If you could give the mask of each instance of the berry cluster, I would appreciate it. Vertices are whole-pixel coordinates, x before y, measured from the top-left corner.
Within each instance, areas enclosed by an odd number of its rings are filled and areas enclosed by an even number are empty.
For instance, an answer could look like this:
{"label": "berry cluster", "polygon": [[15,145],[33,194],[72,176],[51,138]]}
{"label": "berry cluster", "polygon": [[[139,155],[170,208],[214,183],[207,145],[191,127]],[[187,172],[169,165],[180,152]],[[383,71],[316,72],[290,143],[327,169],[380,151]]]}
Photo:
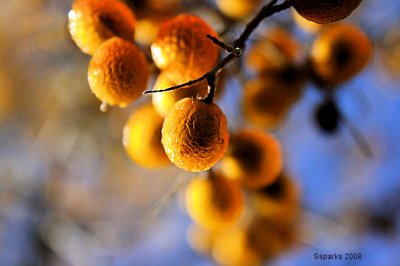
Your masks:
{"label": "berry cluster", "polygon": [[[242,112],[250,124],[267,129],[275,129],[282,123],[292,107],[300,99],[306,80],[312,80],[326,95],[326,100],[316,111],[317,122],[323,130],[331,131],[336,128],[340,113],[333,100],[334,89],[359,73],[367,63],[372,51],[372,46],[365,34],[355,26],[339,23],[326,26],[318,25],[339,21],[346,17],[360,4],[361,0],[336,1],[294,0],[279,4],[274,0],[263,7],[247,24],[241,35],[232,43],[223,42],[212,26],[200,17],[187,13],[176,15],[157,25],[157,34],[151,38],[143,38],[145,43],[151,44],[149,51],[155,67],[153,90],[146,90],[151,73],[148,61],[142,51],[135,43],[136,19],[131,9],[120,0],[75,0],[69,15],[69,30],[74,41],[83,52],[92,56],[88,71],[88,79],[91,90],[102,103],[103,108],[107,105],[125,107],[144,94],[152,94],[152,102],[138,107],[128,120],[123,130],[123,145],[134,162],[146,168],[158,168],[173,164],[186,171],[193,172],[209,171],[192,179],[186,189],[186,206],[189,214],[196,223],[189,231],[189,241],[196,250],[212,254],[217,262],[226,265],[248,265],[257,264],[278,254],[293,245],[299,204],[298,186],[286,173],[283,166],[284,157],[278,140],[268,132],[257,129],[247,128],[235,132],[229,131],[227,118],[214,100],[224,87],[223,77],[225,66],[235,59],[240,59],[246,49],[246,42],[263,19],[292,6],[296,21],[308,20],[318,24],[306,26],[317,34],[313,43],[303,57],[303,46],[284,28],[272,28],[256,42],[245,55],[244,65],[255,73],[256,79],[243,81]],[[237,0],[233,1],[217,0],[217,5],[221,14],[231,22],[244,20],[256,10],[262,1],[256,0],[249,1]],[[229,54],[219,61],[220,48]],[[329,117],[336,112],[334,121]]]}

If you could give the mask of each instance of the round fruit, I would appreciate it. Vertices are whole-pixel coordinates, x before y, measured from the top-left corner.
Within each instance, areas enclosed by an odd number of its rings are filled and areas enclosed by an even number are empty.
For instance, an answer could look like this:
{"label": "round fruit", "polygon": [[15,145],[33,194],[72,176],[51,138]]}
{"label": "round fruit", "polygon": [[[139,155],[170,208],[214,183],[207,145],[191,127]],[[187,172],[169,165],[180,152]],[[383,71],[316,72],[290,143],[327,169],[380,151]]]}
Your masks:
{"label": "round fruit", "polygon": [[246,229],[241,227],[237,228],[236,227],[229,230],[227,230],[216,235],[212,252],[213,257],[219,265],[242,266],[244,265],[249,266],[261,265],[261,259],[252,248],[249,244],[247,237]]}
{"label": "round fruit", "polygon": [[299,14],[308,20],[310,20],[320,24],[324,24],[329,23],[336,22],[345,18],[351,14],[353,10],[357,8],[361,2],[361,0],[304,0],[293,0],[292,2],[294,7]]}
{"label": "round fruit", "polygon": [[221,12],[227,16],[232,18],[235,19],[242,19],[248,16],[254,12],[259,5],[261,1],[259,0],[216,0],[216,3]]}
{"label": "round fruit", "polygon": [[299,189],[297,185],[285,174],[281,174],[274,183],[254,193],[252,198],[255,207],[259,214],[263,217],[282,224],[289,224],[293,222],[294,217],[296,217],[299,206]]}
{"label": "round fruit", "polygon": [[97,49],[90,62],[88,72],[88,80],[91,89],[98,99],[110,105],[118,105],[123,108],[136,99],[141,96],[146,87],[149,76],[148,64],[143,54],[137,46],[120,38],[115,37],[106,41]]}
{"label": "round fruit", "polygon": [[131,10],[124,4],[118,0],[75,0],[73,4],[72,9],[68,14],[68,28],[72,38],[77,45],[84,53],[92,55],[101,44],[108,39],[115,36],[130,41],[134,41],[135,18]]}
{"label": "round fruit", "polygon": [[[173,106],[178,100],[182,99],[187,97],[197,99],[201,98],[205,98],[208,92],[208,87],[207,82],[205,79],[204,81],[188,87],[186,87],[176,90],[166,92],[156,93],[152,94],[152,102],[156,110],[161,117],[166,117]],[[169,73],[161,72],[157,78],[153,90],[157,90],[164,89],[188,82],[181,77],[178,77],[178,75],[169,75]]]}
{"label": "round fruit", "polygon": [[0,87],[1,85],[0,94],[0,124],[10,115],[12,110],[15,107],[13,106],[16,100],[11,77],[4,69],[0,68]]}
{"label": "round fruit", "polygon": [[196,224],[191,224],[188,229],[186,233],[186,235],[187,241],[191,248],[197,252],[198,253],[203,254],[207,254],[211,252],[213,245],[214,240],[214,236],[213,232],[206,229]]}
{"label": "round fruit", "polygon": [[325,85],[335,86],[350,79],[364,68],[372,54],[372,44],[366,35],[357,27],[347,24],[336,24],[325,28],[325,30],[320,34],[311,47],[310,58],[311,67],[317,81]]}
{"label": "round fruit", "polygon": [[275,28],[268,31],[266,35],[252,46],[249,51],[246,58],[246,63],[250,68],[259,73],[269,71],[281,71],[293,65],[300,53],[301,47],[297,40],[283,28]]}
{"label": "round fruit", "polygon": [[222,176],[214,173],[211,173],[208,178],[200,177],[193,178],[188,185],[185,192],[186,198],[186,204],[187,210],[191,218],[198,224],[210,230],[222,230],[235,224],[241,215],[244,207],[243,197],[239,186],[232,181],[226,179]]}
{"label": "round fruit", "polygon": [[322,131],[326,133],[331,134],[335,133],[338,129],[340,123],[341,117],[339,110],[335,102],[331,99],[327,99],[323,102],[316,108],[314,117],[317,124]]}
{"label": "round fruit", "polygon": [[248,245],[254,252],[265,260],[269,260],[290,248],[295,242],[296,226],[295,227],[296,222],[290,223],[291,224],[282,223],[278,220],[273,220],[259,216],[255,216],[251,221],[246,228],[246,234]]}
{"label": "round fruit", "polygon": [[175,71],[188,80],[197,78],[209,71],[214,66],[217,61],[219,48],[212,41],[207,38],[207,34],[217,37],[217,33],[202,19],[192,15],[184,14],[175,17],[162,25],[159,31],[157,38],[151,47],[151,51],[154,62],[158,68],[164,70]]}
{"label": "round fruit", "polygon": [[324,25],[322,25],[306,19],[299,14],[295,9],[291,9],[291,11],[292,17],[297,26],[298,26],[305,31],[311,33],[315,33],[319,31],[323,26]]}
{"label": "round fruit", "polygon": [[226,117],[218,106],[213,103],[207,103],[203,101],[189,98],[184,98],[177,102],[170,111],[165,120],[162,130],[162,143],[167,154],[170,160],[179,167],[187,171],[198,172],[206,170],[210,168],[221,159],[229,143],[229,136]]}
{"label": "round fruit", "polygon": [[132,160],[141,166],[148,168],[156,168],[168,165],[170,162],[164,151],[161,141],[161,131],[164,119],[157,114],[151,104],[148,104],[141,107],[132,114],[123,129],[123,144],[128,154]]}
{"label": "round fruit", "polygon": [[247,129],[249,130],[242,130],[232,137],[227,152],[221,161],[222,165],[222,171],[227,178],[239,181],[244,187],[251,189],[259,189],[274,182],[281,172],[283,167],[283,158],[280,144],[273,136],[262,131]]}
{"label": "round fruit", "polygon": [[246,83],[243,98],[243,111],[245,116],[248,121],[258,126],[268,128],[276,128],[286,117],[291,107],[301,96],[301,86],[296,82],[292,84],[285,83],[279,80],[261,77],[260,79],[250,81]]}

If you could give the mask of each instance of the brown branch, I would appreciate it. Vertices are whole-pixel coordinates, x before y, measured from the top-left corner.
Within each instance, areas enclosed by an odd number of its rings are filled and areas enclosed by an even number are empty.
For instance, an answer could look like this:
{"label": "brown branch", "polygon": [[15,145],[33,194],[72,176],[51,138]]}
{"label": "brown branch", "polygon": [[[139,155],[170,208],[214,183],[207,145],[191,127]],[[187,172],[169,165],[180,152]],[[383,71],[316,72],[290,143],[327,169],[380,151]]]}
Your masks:
{"label": "brown branch", "polygon": [[233,43],[233,45],[227,44],[210,35],[206,36],[210,39],[217,45],[221,47],[227,51],[228,55],[226,56],[220,61],[208,72],[202,76],[198,78],[179,85],[164,89],[158,90],[147,90],[143,93],[146,95],[154,93],[170,91],[189,86],[196,84],[203,81],[203,80],[207,79],[209,86],[209,92],[205,100],[207,102],[212,102],[215,90],[215,86],[211,85],[215,84],[215,78],[218,73],[229,63],[235,59],[243,55],[245,48],[246,43],[250,36],[253,32],[259,25],[264,19],[272,15],[288,8],[292,6],[291,0],[287,0],[281,4],[276,4],[278,0],[272,0],[269,4],[265,5],[253,19],[248,23],[243,31],[237,39]]}

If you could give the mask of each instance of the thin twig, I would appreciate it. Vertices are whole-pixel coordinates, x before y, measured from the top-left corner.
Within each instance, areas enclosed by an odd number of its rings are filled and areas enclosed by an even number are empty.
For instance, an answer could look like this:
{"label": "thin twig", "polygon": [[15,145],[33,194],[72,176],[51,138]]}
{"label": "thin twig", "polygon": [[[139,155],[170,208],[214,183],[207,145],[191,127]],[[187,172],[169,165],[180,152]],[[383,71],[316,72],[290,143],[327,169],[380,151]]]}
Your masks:
{"label": "thin twig", "polygon": [[221,41],[217,38],[211,35],[207,34],[207,38],[208,38],[213,41],[216,45],[221,47],[221,48],[225,50],[229,53],[235,53],[236,51],[235,47],[232,46],[222,41]]}
{"label": "thin twig", "polygon": [[[272,0],[269,4],[265,5],[253,19],[248,23],[243,31],[238,38],[234,41],[232,45],[224,43],[216,38],[211,36],[206,36],[209,38],[216,44],[224,49],[228,52],[228,55],[226,56],[214,66],[215,67],[202,76],[198,78],[179,85],[164,89],[158,90],[147,90],[143,93],[146,95],[155,93],[162,92],[170,91],[189,86],[199,83],[207,79],[208,82],[215,82],[215,77],[225,66],[236,58],[242,56],[245,49],[246,42],[247,42],[250,36],[262,21],[266,18],[276,13],[286,9],[292,6],[291,0],[287,0],[281,4],[276,4],[278,0]],[[206,99],[212,102],[212,98],[214,94],[215,86],[213,87],[209,85],[210,89],[209,94],[212,95],[207,95]]]}
{"label": "thin twig", "polygon": [[369,145],[367,141],[359,131],[353,126],[351,122],[346,119],[345,117],[341,116],[342,121],[345,126],[349,131],[351,135],[354,139],[359,147],[361,151],[367,158],[372,159],[374,158],[372,150]]}

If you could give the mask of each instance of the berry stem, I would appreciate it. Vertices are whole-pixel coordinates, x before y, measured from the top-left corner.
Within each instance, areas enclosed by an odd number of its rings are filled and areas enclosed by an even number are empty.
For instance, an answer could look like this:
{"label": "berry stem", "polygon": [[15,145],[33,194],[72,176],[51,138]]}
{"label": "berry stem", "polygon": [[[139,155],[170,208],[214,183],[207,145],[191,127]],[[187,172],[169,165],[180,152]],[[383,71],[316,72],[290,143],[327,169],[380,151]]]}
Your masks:
{"label": "berry stem", "polygon": [[102,102],[100,106],[100,111],[103,112],[107,112],[108,111],[110,106],[109,105],[108,103],[104,102]]}
{"label": "berry stem", "polygon": [[193,85],[201,82],[207,79],[209,88],[208,94],[204,101],[208,102],[212,102],[215,92],[215,77],[225,66],[236,58],[238,58],[242,56],[244,52],[246,43],[251,35],[254,31],[264,19],[274,14],[284,10],[292,6],[291,0],[287,0],[281,4],[276,4],[279,0],[272,0],[269,4],[265,5],[257,14],[246,26],[243,31],[240,35],[233,43],[233,45],[225,43],[210,35],[206,36],[217,45],[226,50],[229,53],[225,57],[214,66],[210,71],[198,78],[179,85],[159,90],[146,90],[143,94],[147,95],[155,93],[162,92],[170,91]]}

